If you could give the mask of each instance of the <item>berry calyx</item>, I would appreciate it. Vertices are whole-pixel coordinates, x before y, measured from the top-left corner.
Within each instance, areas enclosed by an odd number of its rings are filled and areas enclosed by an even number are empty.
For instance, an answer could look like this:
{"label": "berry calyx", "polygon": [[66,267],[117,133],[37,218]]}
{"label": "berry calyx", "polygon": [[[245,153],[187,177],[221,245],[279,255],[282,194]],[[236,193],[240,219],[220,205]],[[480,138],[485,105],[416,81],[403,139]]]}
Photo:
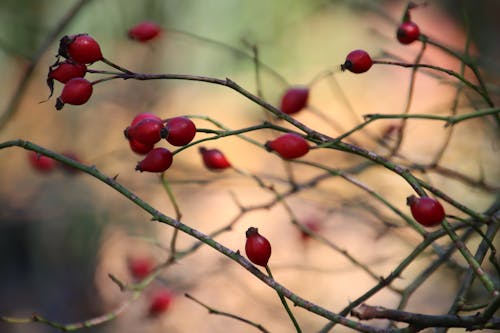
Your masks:
{"label": "berry calyx", "polygon": [[81,105],[87,102],[90,98],[92,94],[93,88],[91,83],[87,80],[83,78],[77,77],[78,78],[73,78],[66,82],[62,90],[61,95],[57,98],[56,105],[56,109],[59,110],[63,109],[64,104]]}
{"label": "berry calyx", "polygon": [[43,173],[48,173],[52,171],[56,168],[57,164],[57,161],[47,156],[38,153],[34,151],[29,151],[28,155],[29,161],[32,167],[36,170]]}
{"label": "berry calyx", "polygon": [[89,64],[104,59],[99,45],[92,37],[87,34],[77,34],[79,35],[65,36],[60,40],[59,50],[59,54],[64,57],[72,60],[77,63],[84,64]]}
{"label": "berry calyx", "polygon": [[443,221],[445,217],[445,212],[443,206],[436,200],[432,198],[428,197],[417,197],[413,195],[407,198],[407,206],[409,204],[412,215],[417,222],[422,225],[426,227],[431,227],[439,225]]}
{"label": "berry calyx", "polygon": [[287,114],[293,114],[298,112],[305,108],[307,104],[309,95],[309,87],[296,86],[298,87],[292,87],[286,90],[282,97],[281,102],[280,110]]}
{"label": "berry calyx", "polygon": [[224,154],[220,150],[213,148],[215,149],[207,149],[203,147],[199,147],[199,151],[202,156],[202,159],[205,166],[206,167],[211,170],[222,170],[231,167],[230,162],[226,158]]}
{"label": "berry calyx", "polygon": [[146,42],[155,38],[160,34],[162,30],[160,26],[156,23],[151,21],[144,21],[137,24],[128,30],[128,37],[131,39],[136,40],[140,42]]}
{"label": "berry calyx", "polygon": [[287,159],[294,159],[303,156],[308,153],[310,148],[306,140],[301,136],[295,133],[286,133],[273,140],[266,143],[265,146],[268,151],[276,151],[282,158]]}
{"label": "berry calyx", "polygon": [[373,64],[373,62],[370,56],[366,51],[362,50],[352,50],[346,57],[345,63],[340,66],[342,71],[348,70],[356,74],[363,73],[369,70]]}
{"label": "berry calyx", "polygon": [[264,237],[258,233],[258,229],[254,227],[250,227],[246,232],[246,238],[245,251],[248,258],[252,263],[265,267],[268,263],[269,259],[271,255],[271,246],[269,241]]}
{"label": "berry calyx", "polygon": [[136,170],[141,172],[145,171],[150,172],[163,172],[167,170],[171,165],[173,161],[173,155],[168,149],[159,147],[161,148],[155,148],[148,152],[144,159],[137,163]]}
{"label": "berry calyx", "polygon": [[174,298],[173,293],[168,289],[164,288],[155,291],[151,298],[149,307],[148,312],[149,316],[155,317],[160,315],[166,312],[170,307]]}
{"label": "berry calyx", "polygon": [[85,64],[80,64],[71,62],[66,60],[66,61],[59,63],[56,67],[49,70],[48,79],[56,80],[62,83],[66,83],[68,81],[73,78],[79,77],[83,78],[86,74],[87,68]]}
{"label": "berry calyx", "polygon": [[167,132],[163,134],[162,137],[166,137],[166,140],[171,144],[175,146],[183,146],[188,144],[192,141],[196,134],[196,127],[194,123],[190,119],[186,117],[177,117],[168,119],[165,127]]}
{"label": "berry calyx", "polygon": [[126,137],[130,140],[134,140],[139,142],[145,145],[153,145],[161,140],[161,131],[163,127],[163,121],[155,118],[148,117],[139,121],[135,124],[127,128],[124,133]]}
{"label": "berry calyx", "polygon": [[154,262],[148,257],[136,257],[138,258],[133,258],[128,261],[128,264],[129,270],[132,276],[137,280],[141,280],[148,276],[153,270],[154,268]]}
{"label": "berry calyx", "polygon": [[397,30],[396,35],[397,38],[400,43],[405,44],[409,44],[413,42],[419,38],[420,34],[420,30],[417,24],[411,21],[406,21],[402,23],[401,23]]}

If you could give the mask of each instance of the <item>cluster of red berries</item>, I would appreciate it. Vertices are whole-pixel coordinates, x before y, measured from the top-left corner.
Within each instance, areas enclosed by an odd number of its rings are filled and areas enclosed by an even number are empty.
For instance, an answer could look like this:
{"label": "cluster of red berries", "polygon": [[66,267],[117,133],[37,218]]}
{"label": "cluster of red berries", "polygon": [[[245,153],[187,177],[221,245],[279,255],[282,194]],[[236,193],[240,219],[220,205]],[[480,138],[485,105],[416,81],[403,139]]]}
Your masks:
{"label": "cluster of red berries", "polygon": [[170,167],[173,161],[173,154],[167,148],[159,147],[155,148],[155,144],[162,139],[166,139],[172,146],[184,146],[190,143],[196,135],[196,126],[189,118],[181,116],[168,119],[165,121],[153,114],[149,113],[141,113],[134,117],[130,125],[125,129],[124,133],[129,142],[130,148],[136,153],[142,155],[146,155],[144,159],[137,164],[136,170],[140,171],[157,172],[164,172]]}
{"label": "cluster of red berries", "polygon": [[[92,37],[87,34],[77,34],[62,37],[59,44],[58,58],[55,64],[50,66],[47,78],[47,83],[52,93],[54,80],[58,81],[64,84],[61,94],[57,99],[56,104],[56,110],[62,109],[65,104],[77,105],[81,105],[87,102],[91,97],[93,90],[93,83],[84,78],[87,72],[87,66],[104,59],[99,43]],[[129,38],[142,42],[147,42],[157,37],[162,31],[159,25],[150,21],[145,21],[137,24],[128,30],[128,34]],[[64,60],[60,61],[61,56]]]}
{"label": "cluster of red berries", "polygon": [[[28,151],[28,158],[31,165],[36,171],[43,173],[50,173],[59,169],[65,172],[71,174],[76,174],[79,170],[75,168],[59,162],[45,155],[43,155],[34,151]],[[78,162],[81,162],[80,158],[74,153],[68,151],[61,154]]]}

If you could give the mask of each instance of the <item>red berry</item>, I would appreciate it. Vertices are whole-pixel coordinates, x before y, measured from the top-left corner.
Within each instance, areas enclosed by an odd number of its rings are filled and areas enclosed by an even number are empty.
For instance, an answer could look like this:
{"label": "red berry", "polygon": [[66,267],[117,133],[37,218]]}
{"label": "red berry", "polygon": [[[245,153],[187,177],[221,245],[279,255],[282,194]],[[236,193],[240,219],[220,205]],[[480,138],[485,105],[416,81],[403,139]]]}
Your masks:
{"label": "red berry", "polygon": [[164,289],[156,290],[152,296],[151,299],[148,312],[150,316],[155,317],[164,313],[169,309],[172,303],[174,296],[172,292],[165,288]]}
{"label": "red berry", "polygon": [[309,89],[306,87],[296,87],[289,88],[282,97],[280,110],[287,114],[293,114],[298,112],[302,110],[307,105],[309,94]]}
{"label": "red berry", "polygon": [[48,75],[49,78],[56,80],[62,83],[66,83],[68,81],[73,78],[79,77],[83,78],[85,76],[87,69],[86,65],[82,64],[73,63],[68,61],[65,61],[59,64],[55,68],[51,68]]}
{"label": "red berry", "polygon": [[159,121],[162,121],[162,119],[155,115],[154,114],[145,112],[146,113],[141,113],[135,116],[132,121],[130,126],[134,126],[135,125],[142,120],[147,119],[155,119]]}
{"label": "red berry", "polygon": [[231,167],[231,165],[224,155],[220,150],[216,149],[207,149],[203,147],[199,147],[199,151],[202,156],[203,161],[205,166],[206,167],[211,170],[222,170]]}
{"label": "red berry", "polygon": [[86,103],[90,98],[92,94],[93,88],[91,83],[87,80],[83,78],[78,78],[71,79],[67,82],[66,82],[60,95],[57,100],[56,105],[56,109],[59,110],[66,104],[79,105]]}
{"label": "red berry", "polygon": [[47,173],[52,171],[56,168],[57,164],[57,161],[47,156],[38,153],[34,151],[29,151],[28,156],[30,163],[34,169],[38,171],[43,173]]}
{"label": "red berry", "polygon": [[270,151],[276,151],[282,158],[287,159],[292,159],[297,158],[303,156],[308,153],[309,149],[309,145],[305,139],[299,135],[294,133],[286,133],[271,141],[269,141],[265,144],[266,148]]}
{"label": "red berry", "polygon": [[366,51],[362,50],[354,50],[347,55],[345,63],[340,66],[342,71],[348,70],[354,73],[363,73],[369,70],[373,64],[372,60],[370,56]]}
{"label": "red berry", "polygon": [[[320,225],[318,220],[316,219],[308,219],[304,224],[305,227],[312,232],[316,233],[317,232],[320,230]],[[301,228],[300,231],[300,236],[302,241],[304,242],[308,241],[311,237],[311,235],[303,230]]]}
{"label": "red berry", "polygon": [[409,44],[413,42],[419,38],[420,34],[420,30],[418,26],[418,25],[411,21],[406,21],[402,23],[401,23],[397,30],[396,36],[400,43],[405,44]]}
{"label": "red berry", "polygon": [[412,215],[418,223],[426,227],[431,227],[439,225],[443,221],[445,217],[445,212],[443,206],[436,200],[432,198],[428,197],[421,197],[419,198],[413,195],[407,198],[407,203],[410,207]]}
{"label": "red berry", "polygon": [[157,23],[149,21],[144,21],[137,24],[129,29],[128,34],[129,38],[136,40],[140,42],[146,42],[158,36],[161,32],[161,27]]}
{"label": "red berry", "polygon": [[154,266],[154,262],[148,257],[142,257],[140,258],[133,258],[129,260],[128,264],[130,272],[133,277],[138,280],[141,280],[148,276],[153,270]]}
{"label": "red berry", "polygon": [[164,148],[155,148],[148,152],[144,159],[137,163],[136,170],[141,172],[145,171],[150,172],[163,172],[167,170],[171,165],[173,161],[173,155],[168,149]]}
{"label": "red berry", "polygon": [[268,262],[271,255],[271,246],[269,241],[264,237],[258,233],[258,229],[254,227],[250,227],[246,232],[246,238],[245,251],[248,258],[254,264],[262,266],[266,266]]}
{"label": "red berry", "polygon": [[59,54],[66,58],[73,60],[75,62],[83,64],[88,64],[104,59],[99,45],[92,37],[87,34],[77,34],[79,35],[65,36],[60,40],[59,50]]}
{"label": "red berry", "polygon": [[125,136],[130,140],[134,140],[139,142],[145,145],[153,145],[161,140],[161,131],[163,127],[163,121],[153,118],[146,118],[141,120],[134,125],[129,127],[125,131]]}
{"label": "red berry", "polygon": [[153,149],[154,149],[154,145],[143,144],[143,143],[136,141],[138,140],[129,140],[129,145],[132,151],[140,155],[145,155]]}
{"label": "red berry", "polygon": [[196,134],[196,127],[194,123],[190,119],[186,117],[176,117],[168,120],[166,124],[167,133],[166,140],[171,144],[175,146],[182,146],[186,145],[192,141]]}

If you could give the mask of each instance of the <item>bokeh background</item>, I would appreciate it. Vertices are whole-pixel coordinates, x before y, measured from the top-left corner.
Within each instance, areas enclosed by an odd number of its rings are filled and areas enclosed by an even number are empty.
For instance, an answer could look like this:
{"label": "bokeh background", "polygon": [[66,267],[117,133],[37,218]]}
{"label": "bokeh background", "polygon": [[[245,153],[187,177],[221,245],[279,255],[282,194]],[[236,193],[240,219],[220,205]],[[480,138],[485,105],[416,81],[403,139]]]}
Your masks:
{"label": "bokeh background", "polygon": [[[337,72],[318,81],[311,88],[310,107],[296,116],[300,121],[333,137],[356,126],[367,113],[403,113],[411,71],[378,65],[362,76],[337,71],[349,50],[363,48],[377,58],[389,54],[410,62],[417,56],[419,45],[402,46],[393,38],[406,1],[235,1],[89,0],[60,35],[88,32],[98,40],[106,58],[135,71],[149,73],[177,73],[230,78],[254,93],[257,88],[251,45],[256,45],[263,65],[258,72],[264,99],[276,106],[287,84],[307,84],[326,71]],[[26,150],[11,148],[0,151],[0,315],[28,316],[34,312],[63,323],[78,322],[117,308],[126,297],[108,277],[108,272],[130,282],[127,261],[130,257],[150,257],[161,263],[169,254],[153,241],[168,247],[172,233],[171,228],[150,222],[148,215],[103,184],[85,174],[41,174],[30,168]],[[86,163],[117,179],[166,215],[176,215],[157,175],[133,171],[140,157],[131,153],[122,132],[136,113],[151,112],[165,118],[184,114],[208,116],[233,129],[260,123],[267,117],[261,108],[227,88],[202,83],[174,81],[112,81],[97,85],[88,104],[55,111],[54,98],[42,104],[49,92],[44,79],[57,51],[57,40],[44,51],[14,114],[0,131],[0,141],[22,138],[58,152],[73,151]],[[227,318],[208,314],[202,307],[182,295],[187,292],[215,308],[249,318],[273,332],[288,332],[293,329],[274,291],[207,246],[167,269],[125,313],[110,323],[89,329],[93,332],[252,332],[256,329]],[[286,200],[300,222],[317,221],[323,236],[384,277],[421,241],[417,234],[359,188],[333,177]],[[216,239],[230,248],[244,250],[244,230],[255,225],[274,245],[270,264],[276,279],[301,296],[337,312],[377,282],[332,249],[312,239],[305,243],[280,203],[268,209],[247,213],[226,233]],[[185,223],[207,234],[225,225],[239,214],[238,201],[243,207],[268,203],[274,198],[249,178],[235,172],[213,173],[203,168],[196,146],[179,153],[167,174]],[[29,62],[75,1],[49,0],[1,0],[0,5],[0,108],[5,111]],[[483,179],[492,189],[484,189],[432,173],[421,176],[476,211],[486,210],[494,200],[500,179],[498,129],[489,119],[478,119],[457,125],[441,164],[475,179]],[[498,98],[500,44],[493,42],[500,32],[497,1],[449,1],[431,1],[411,14],[423,32],[461,51],[467,37],[462,12],[467,13],[473,53],[479,56],[484,76]],[[222,150],[236,168],[261,176],[280,190],[287,189],[285,166],[277,157],[234,136],[204,144]],[[441,122],[410,121],[400,153],[416,163],[430,163],[444,142],[448,131]],[[461,277],[454,269],[442,268],[413,297],[407,309],[427,313],[446,313]],[[449,114],[457,85],[421,72],[416,83],[411,113]],[[381,168],[373,166],[355,177],[407,213],[405,199],[412,190],[398,177]],[[146,318],[149,291],[165,285],[177,295],[172,309],[159,319]],[[127,28],[144,19],[155,20],[165,28],[161,37],[148,45],[126,39]],[[387,129],[398,121],[377,121],[350,139],[368,149],[383,153],[379,140]],[[363,159],[332,151],[312,151],[306,158],[343,169],[361,163]],[[305,333],[319,331],[328,321],[300,309],[293,309]],[[457,70],[461,64],[429,46],[423,61]],[[55,330],[38,324],[18,325],[0,323],[0,332],[51,332]],[[403,286],[433,258],[431,251],[410,267],[395,285]],[[370,299],[369,304],[395,307],[399,298],[387,289]],[[472,111],[471,106],[482,104],[468,91],[459,98],[459,112]],[[309,167],[293,166],[293,176],[302,182],[321,172]],[[262,143],[276,134],[263,130],[250,136]],[[180,234],[179,248],[186,248],[195,241]],[[197,127],[210,127],[209,123],[196,118]],[[387,228],[385,222],[395,223],[398,228]],[[446,205],[450,214],[459,213]],[[54,97],[61,91],[57,84]]]}

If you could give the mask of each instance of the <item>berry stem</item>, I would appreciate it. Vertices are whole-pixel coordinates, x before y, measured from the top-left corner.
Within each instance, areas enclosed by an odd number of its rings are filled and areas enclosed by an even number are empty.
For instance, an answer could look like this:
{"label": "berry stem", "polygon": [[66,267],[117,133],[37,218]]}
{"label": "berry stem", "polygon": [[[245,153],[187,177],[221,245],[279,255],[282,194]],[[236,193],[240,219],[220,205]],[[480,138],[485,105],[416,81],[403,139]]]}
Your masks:
{"label": "berry stem", "polygon": [[[283,295],[278,291],[277,292],[277,293],[281,301],[295,328],[297,332],[297,333],[301,333],[302,331],[297,321],[289,307]],[[265,267],[268,274],[270,278],[274,280],[274,278],[270,269],[269,265],[266,265]]]}

